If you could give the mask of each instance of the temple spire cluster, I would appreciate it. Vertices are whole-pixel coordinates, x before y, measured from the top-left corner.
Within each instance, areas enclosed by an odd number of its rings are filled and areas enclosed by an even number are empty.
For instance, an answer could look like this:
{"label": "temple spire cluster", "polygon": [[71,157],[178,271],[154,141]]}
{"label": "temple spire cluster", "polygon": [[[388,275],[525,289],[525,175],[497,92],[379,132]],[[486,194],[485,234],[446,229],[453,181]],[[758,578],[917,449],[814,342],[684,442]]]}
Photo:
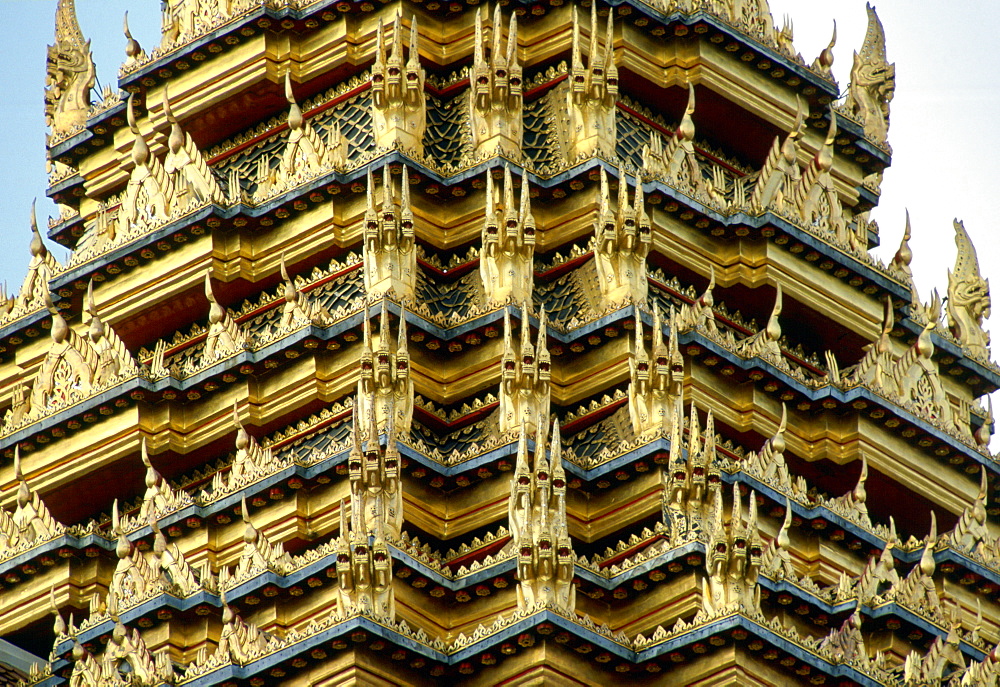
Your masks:
{"label": "temple spire cluster", "polygon": [[[795,49],[793,16],[776,23],[766,0],[513,5],[433,2],[166,0],[159,41],[141,47],[127,15],[118,84],[95,95],[94,63],[71,0],[59,0],[45,94],[51,197],[61,208],[43,236],[32,211],[26,275],[18,290],[0,297],[0,493],[0,638],[44,658],[18,676],[30,687],[382,684],[644,684],[865,685],[955,687],[997,684],[1000,600],[1000,462],[990,449],[1000,369],[991,357],[989,284],[972,241],[980,229],[954,221],[957,254],[945,293],[922,300],[913,276],[910,216],[891,262],[871,252],[883,238],[870,216],[891,158],[889,116],[896,74],[875,8],[842,90],[833,77],[838,29],[811,63]],[[65,265],[53,257],[52,241],[70,251]]]}

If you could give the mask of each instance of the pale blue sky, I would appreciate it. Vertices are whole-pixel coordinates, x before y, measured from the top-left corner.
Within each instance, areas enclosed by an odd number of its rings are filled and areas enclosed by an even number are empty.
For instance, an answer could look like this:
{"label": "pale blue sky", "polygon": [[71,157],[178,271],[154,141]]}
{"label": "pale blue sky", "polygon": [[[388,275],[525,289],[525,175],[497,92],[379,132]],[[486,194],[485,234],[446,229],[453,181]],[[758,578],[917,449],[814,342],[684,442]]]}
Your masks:
{"label": "pale blue sky", "polygon": [[[0,72],[0,121],[7,134],[0,146],[0,173],[3,177],[4,189],[0,196],[0,234],[3,238],[3,248],[0,252],[0,281],[8,283],[8,291],[18,289],[28,266],[29,219],[31,199],[38,198],[39,227],[44,231],[47,226],[46,214],[56,215],[55,206],[46,199],[44,96],[46,48],[54,39],[55,0],[0,0],[0,13],[5,27],[0,34],[0,63],[5,67]],[[77,0],[77,10],[82,30],[91,43],[101,85],[117,82],[117,70],[124,57],[123,14],[129,10],[131,32],[142,45],[152,47],[158,43],[160,31],[159,0]],[[64,263],[68,252],[55,244],[49,243],[54,255]]]}
{"label": "pale blue sky", "polygon": [[[931,288],[946,289],[946,269],[953,264],[955,251],[951,219],[961,217],[977,246],[984,274],[1000,286],[1000,229],[996,215],[996,184],[1000,176],[1000,126],[996,125],[1000,101],[1000,56],[995,50],[995,33],[1000,26],[1000,4],[990,0],[883,0],[876,5],[886,29],[889,59],[897,64],[897,87],[892,109],[890,141],[894,149],[893,165],[885,176],[881,206],[872,214],[880,226],[884,247],[877,252],[887,260],[895,250],[902,232],[904,209],[909,206],[913,227],[914,268],[921,296],[926,300]],[[43,93],[46,45],[52,41],[55,0],[0,0],[5,29],[0,36],[0,116],[6,135],[0,147],[0,169],[5,181],[0,200],[0,229],[4,238],[4,250],[0,252],[0,278],[16,289],[27,267],[28,215],[31,198],[38,197],[42,226],[52,207],[45,199]],[[797,48],[810,62],[828,41],[833,17],[837,19],[839,37],[834,68],[842,87],[846,89],[853,51],[861,47],[866,25],[865,0],[770,0],[778,25],[785,14],[793,16]],[[123,56],[122,14],[129,8],[132,34],[147,48],[157,44],[160,24],[158,0],[76,0],[84,35],[91,39],[101,84],[114,82]],[[66,252],[55,247],[54,253],[63,260]]]}

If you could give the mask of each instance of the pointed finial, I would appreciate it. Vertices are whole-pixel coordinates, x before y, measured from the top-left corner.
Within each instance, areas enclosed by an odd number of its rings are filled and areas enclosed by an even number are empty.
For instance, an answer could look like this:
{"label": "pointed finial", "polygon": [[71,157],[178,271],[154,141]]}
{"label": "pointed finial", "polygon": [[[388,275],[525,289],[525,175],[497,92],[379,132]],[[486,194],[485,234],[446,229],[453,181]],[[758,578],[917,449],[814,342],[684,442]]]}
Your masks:
{"label": "pointed finial", "polygon": [[689,80],[688,85],[688,99],[684,114],[677,130],[677,134],[680,139],[684,141],[693,141],[696,135],[696,131],[692,116],[694,115],[696,102],[694,85]]}
{"label": "pointed finial", "polygon": [[123,28],[124,34],[127,40],[125,52],[129,62],[133,62],[141,56],[143,51],[139,43],[135,40],[130,31],[128,21],[128,11],[125,11],[123,21]]}
{"label": "pointed finial", "polygon": [[383,184],[382,188],[383,194],[383,202],[382,211],[383,215],[394,212],[394,206],[393,185],[390,170],[388,165],[383,165]]}
{"label": "pointed finial", "polygon": [[910,265],[913,257],[912,251],[909,245],[911,237],[911,223],[908,209],[905,210],[905,222],[904,233],[897,251],[892,260],[892,264],[898,269],[908,271]]}
{"label": "pointed finial", "polygon": [[302,112],[294,97],[291,81],[290,68],[285,74],[285,96],[290,106],[288,117],[288,125],[290,129],[295,130],[302,129],[304,122]]}
{"label": "pointed finial", "polygon": [[144,165],[148,159],[149,155],[149,149],[137,125],[134,108],[135,95],[133,92],[129,97],[126,109],[127,122],[131,131],[134,135],[134,141],[131,154],[133,161],[136,166]]}
{"label": "pointed finial", "polygon": [[590,45],[590,52],[588,57],[589,61],[589,67],[592,71],[596,65],[602,60],[598,57],[600,48],[598,40],[598,26],[597,3],[592,1],[591,4]]}
{"label": "pointed finial", "polygon": [[397,351],[402,352],[407,350],[407,333],[406,314],[404,306],[400,304],[400,308],[397,337]]}
{"label": "pointed finial", "polygon": [[132,133],[138,135],[140,133],[135,119],[134,106],[135,94],[131,93],[129,96],[126,107],[126,115],[127,123]]}
{"label": "pointed finial", "polygon": [[32,199],[30,214],[30,228],[32,235],[29,247],[30,254],[34,257],[39,257],[44,258],[47,254],[47,250],[38,228],[36,209],[36,200]]}
{"label": "pointed finial", "polygon": [[512,12],[510,17],[506,59],[508,67],[517,67],[517,17],[515,12]]}
{"label": "pointed finial", "polygon": [[502,41],[501,23],[502,17],[500,3],[496,3],[495,8],[492,26],[492,46],[491,59],[494,63],[498,62],[502,53],[501,49]]}
{"label": "pointed finial", "polygon": [[15,479],[21,483],[25,483],[25,479],[22,472],[20,450],[19,445],[15,445],[14,452],[14,460],[13,464]]}
{"label": "pointed finial", "polygon": [[383,63],[387,58],[385,50],[384,33],[384,27],[381,16],[379,18],[376,33],[376,64]]}
{"label": "pointed finial", "polygon": [[572,11],[572,27],[571,50],[571,69],[576,70],[582,69],[582,62],[580,42],[580,29],[577,8],[574,3]]}
{"label": "pointed finial", "polygon": [[58,637],[66,634],[67,628],[66,624],[59,611],[55,596],[55,587],[54,585],[50,588],[49,599],[50,609],[55,617],[53,630],[55,635]]}
{"label": "pointed finial", "polygon": [[510,215],[514,208],[513,182],[509,163],[505,162],[503,174],[503,210],[505,215]]}
{"label": "pointed finial", "polygon": [[250,437],[241,421],[238,405],[238,402],[234,400],[233,407],[233,421],[237,429],[237,433],[235,441],[235,448],[239,451],[245,451],[250,445]]}
{"label": "pointed finial", "polygon": [[404,222],[406,219],[406,213],[413,211],[410,206],[409,174],[406,165],[403,165],[401,171],[401,205]]}
{"label": "pointed finial", "polygon": [[393,23],[393,32],[392,45],[389,57],[389,59],[395,61],[397,60],[402,61],[401,19],[401,12],[396,13]]}
{"label": "pointed finial", "polygon": [[50,294],[46,288],[43,294],[46,307],[52,318],[52,323],[50,331],[50,337],[53,343],[58,344],[62,344],[70,333],[69,326],[59,310],[52,301]]}
{"label": "pointed finial", "polygon": [[552,464],[554,469],[559,469],[561,466],[561,429],[558,418],[554,416],[552,422],[551,447],[550,451]]}
{"label": "pointed finial", "polygon": [[419,34],[418,27],[418,20],[416,15],[413,15],[411,21],[409,44],[409,52],[408,61],[412,63],[417,62],[419,58],[418,47],[418,38]]}
{"label": "pointed finial", "polygon": [[614,9],[609,9],[606,27],[606,39],[604,48],[606,57],[604,66],[607,81],[610,85],[615,76],[617,71],[614,62]]}
{"label": "pointed finial", "polygon": [[822,172],[828,171],[832,168],[834,160],[834,150],[833,145],[836,139],[837,129],[836,114],[831,104],[829,111],[830,122],[827,135],[823,145],[816,154],[815,163]]}
{"label": "pointed finial", "polygon": [[94,285],[93,279],[91,279],[88,284],[87,294],[84,306],[85,311],[90,317],[90,326],[88,334],[92,342],[96,344],[101,341],[105,334],[105,330],[104,325],[98,314],[93,291]]}
{"label": "pointed finial", "polygon": [[775,302],[766,329],[767,336],[771,341],[776,342],[780,339],[782,332],[779,319],[778,319],[782,312],[783,306],[783,293],[780,281],[776,286],[776,291]]}
{"label": "pointed finial", "polygon": [[527,301],[526,300],[522,303],[521,312],[521,345],[522,354],[531,348],[530,335],[530,320],[531,312]]}
{"label": "pointed finial", "polygon": [[829,110],[830,122],[824,144],[826,148],[831,148],[834,143],[838,132],[837,115],[835,110],[831,104]]}
{"label": "pointed finial", "polygon": [[97,317],[98,315],[94,294],[94,281],[92,277],[88,284],[85,308],[86,312],[92,317]]}
{"label": "pointed finial", "polygon": [[920,567],[922,572],[929,577],[933,575],[935,568],[935,561],[933,555],[933,550],[937,541],[937,532],[936,513],[932,509],[931,514],[931,521],[930,530],[923,553],[920,560]]}
{"label": "pointed finial", "polygon": [[113,500],[111,524],[113,532],[120,535],[122,534],[121,519],[118,500],[117,498]]}
{"label": "pointed finial", "polygon": [[[991,396],[986,395],[987,407],[987,416],[975,433],[975,438],[979,446],[983,449],[987,449],[992,433],[992,428],[994,420],[993,410]],[[985,472],[984,477],[985,480]]]}
{"label": "pointed finial", "polygon": [[[474,27],[474,43],[473,60],[475,65],[480,65],[485,62],[484,49],[483,24],[481,15],[482,11],[482,7],[477,7],[475,16]],[[499,10],[499,5],[496,6]]]}
{"label": "pointed finial", "polygon": [[710,280],[702,298],[702,304],[711,307],[714,303],[714,297],[713,292],[716,285],[716,275],[715,273],[714,264],[710,264]]}
{"label": "pointed finial", "polygon": [[752,489],[749,494],[748,505],[747,532],[748,538],[757,534],[758,528],[758,508],[755,490]]}
{"label": "pointed finial", "polygon": [[181,150],[184,144],[184,133],[178,120],[171,109],[169,97],[166,84],[164,86],[163,107],[167,120],[171,125],[171,129],[168,138],[168,149],[175,154]]}
{"label": "pointed finial", "polygon": [[533,226],[533,219],[531,209],[530,191],[527,173],[524,173],[522,177],[522,187],[520,199],[520,205],[519,218],[523,225]]}
{"label": "pointed finial", "polygon": [[739,487],[740,485],[738,481],[734,481],[732,486],[733,488],[733,503],[731,516],[734,533],[737,529],[741,530],[746,526],[745,515],[743,508],[742,495]]}
{"label": "pointed finial", "polygon": [[140,453],[142,462],[144,466],[148,469],[152,469],[153,467],[149,458],[147,445],[146,438],[142,437],[140,441]]}
{"label": "pointed finial", "polygon": [[623,166],[620,162],[618,169],[618,212],[628,212],[628,179]]}
{"label": "pointed finial", "polygon": [[347,513],[347,503],[345,499],[341,499],[339,505],[339,520],[340,524],[338,536],[346,543],[349,535],[349,521]]}
{"label": "pointed finial", "polygon": [[211,284],[211,270],[209,269],[205,271],[204,284],[204,291],[206,297],[211,304],[218,304]]}
{"label": "pointed finial", "polygon": [[817,60],[820,68],[826,71],[830,71],[834,63],[834,59],[833,48],[835,47],[837,40],[837,31],[836,18],[833,21],[833,31],[831,39],[826,48],[824,48]]}
{"label": "pointed finial", "polygon": [[31,499],[31,495],[25,478],[22,471],[20,451],[19,446],[15,444],[14,455],[14,468],[15,478],[19,483],[17,501],[18,505],[25,506]]}
{"label": "pointed finial", "polygon": [[801,137],[805,126],[805,119],[807,108],[804,104],[802,98],[796,93],[796,120],[792,132],[788,135],[796,139]]}
{"label": "pointed finial", "polygon": [[778,546],[782,549],[787,550],[790,544],[789,531],[792,522],[793,512],[790,499],[787,495],[786,498],[786,508],[783,523],[779,531],[778,538]]}

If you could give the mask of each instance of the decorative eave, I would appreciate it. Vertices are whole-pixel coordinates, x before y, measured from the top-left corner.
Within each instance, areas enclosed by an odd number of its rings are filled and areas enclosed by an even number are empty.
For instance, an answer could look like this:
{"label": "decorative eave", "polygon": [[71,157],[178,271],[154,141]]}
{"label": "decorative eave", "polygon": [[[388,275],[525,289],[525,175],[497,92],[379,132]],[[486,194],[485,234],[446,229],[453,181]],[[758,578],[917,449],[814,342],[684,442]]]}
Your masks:
{"label": "decorative eave", "polygon": [[[51,324],[50,314],[43,308],[39,309],[0,326],[0,361],[4,359],[27,339],[33,339],[37,338],[50,328]],[[58,306],[64,306],[66,303],[60,302]]]}
{"label": "decorative eave", "polygon": [[[860,608],[872,619],[884,621],[889,618],[901,620],[930,638],[948,635],[948,628],[930,621],[897,602],[858,605],[856,599],[834,603],[818,598],[809,590],[785,580],[777,581],[763,575],[759,579],[763,599],[785,606],[795,602],[805,605],[818,616],[824,616],[816,626],[828,625],[832,616],[844,616]],[[449,602],[456,591],[469,591],[487,584],[500,588],[516,584],[511,575],[515,567],[515,558],[510,556],[470,573],[457,577],[445,575],[439,570],[428,567],[397,546],[390,544],[389,550],[398,567],[395,576],[428,593],[440,603]],[[668,549],[619,574],[598,575],[578,563],[575,570],[583,592],[591,596],[596,589],[608,592],[631,586],[638,580],[647,580],[653,586],[670,578],[689,574],[702,566],[705,553],[705,542],[691,541]],[[264,571],[226,590],[227,602],[234,607],[248,597],[294,597],[302,595],[304,588],[324,587],[335,574],[335,553],[314,560],[287,575]],[[193,609],[201,616],[221,607],[219,594],[202,590],[182,599],[163,592],[118,613],[122,623],[137,623],[145,628],[170,619],[171,613],[185,613]],[[74,639],[83,643],[100,641],[114,629],[114,621],[107,619],[93,624],[83,624]],[[986,651],[963,640],[961,651],[974,660],[982,660]],[[55,647],[58,654],[69,653],[74,640],[66,639]],[[457,603],[467,603],[484,594],[466,594]],[[109,540],[100,546],[107,552],[113,551],[114,542]],[[635,592],[619,600],[637,601]],[[502,578],[506,583],[494,584]]]}
{"label": "decorative eave", "polygon": [[[191,62],[202,62],[239,44],[241,39],[269,30],[293,30],[307,33],[337,19],[337,15],[322,9],[333,4],[342,13],[344,5],[363,11],[373,11],[369,3],[336,3],[326,0],[304,9],[259,7],[141,67],[121,79],[120,86],[127,93],[140,94],[170,79],[178,68],[183,71],[192,67]],[[691,30],[697,36],[712,34],[709,38],[713,43],[724,44],[727,52],[742,52],[739,59],[746,62],[756,62],[758,69],[770,69],[771,78],[794,89],[815,106],[813,126],[823,128],[828,115],[819,113],[827,103],[838,97],[837,88],[833,82],[757,41],[702,10],[686,15],[676,12],[668,16],[637,0],[622,0],[616,5],[619,12],[634,9],[663,23],[664,27],[674,26],[673,35],[687,35]],[[85,129],[51,147],[49,156],[72,168],[93,149],[104,147],[124,125],[124,104],[119,97],[114,104],[90,118]],[[870,171],[881,171],[890,164],[890,154],[864,139],[862,129],[847,117],[840,116],[844,124],[839,135],[840,154],[850,157]],[[58,202],[74,205],[82,194],[82,179],[63,179],[51,187],[47,193]],[[878,202],[876,195],[862,187],[859,191],[863,211]],[[789,70],[795,75],[786,81],[782,80]],[[871,245],[877,245],[878,237],[870,236]],[[60,242],[72,239],[60,236]]]}
{"label": "decorative eave", "polygon": [[[119,77],[117,86],[127,93],[138,94],[167,81],[177,72],[184,71],[203,64],[210,64],[213,59],[223,55],[243,41],[268,30],[315,29],[319,22],[330,23],[340,16],[329,12],[320,12],[321,7],[300,10],[287,7],[281,8],[258,4],[256,7],[212,30],[187,42]],[[124,113],[125,101],[121,100],[111,107],[101,110],[89,118],[84,129],[61,140],[49,148],[49,157],[72,166],[91,151],[79,147],[86,143],[95,148],[106,144],[107,138],[94,142],[97,137],[112,137],[115,131],[126,126]],[[313,26],[307,27],[304,23],[315,16],[320,17]],[[323,0],[319,5],[332,5],[331,0]],[[286,21],[292,21],[291,26],[285,26]]]}
{"label": "decorative eave", "polygon": [[[331,469],[338,469],[346,457],[347,449],[310,466],[290,465],[268,477],[206,505],[191,504],[159,517],[159,526],[172,537],[212,524],[225,525],[238,519],[241,498],[271,502],[306,486],[307,482],[328,480]],[[396,576],[405,579],[415,574],[428,580],[414,585],[422,589],[430,584],[442,590],[438,597],[474,587],[511,572],[513,559],[493,556],[509,538],[497,538],[476,550],[463,548],[452,558],[428,557],[427,553],[412,554],[406,547],[390,546],[394,559],[411,571]],[[652,538],[642,541],[597,565],[577,563],[577,576],[588,585],[607,591],[617,588],[683,558],[689,566],[700,567],[706,549],[700,540],[674,546],[653,556],[640,555],[635,561],[620,561],[621,555],[632,557],[660,537],[654,534]],[[0,578],[8,585],[18,584],[18,574],[30,576],[76,554],[94,557],[115,550],[114,537],[95,532],[83,535],[64,534],[0,563]],[[847,547],[856,551],[865,546],[877,553],[888,543],[881,537],[821,505],[807,507],[791,499],[795,527],[804,527],[825,537],[844,539],[844,530],[860,543]],[[267,571],[227,589],[231,601],[266,587],[288,590],[301,585],[304,579],[330,577],[328,570],[335,556],[331,554],[310,560],[307,554],[301,566],[283,576]],[[984,579],[991,588],[983,593],[990,595],[1000,593],[1000,570],[990,568],[949,546],[935,550],[934,555],[945,573],[961,579],[961,585],[976,583],[966,578],[970,575]],[[159,609],[187,610],[198,604],[218,605],[215,595],[199,593],[181,600],[164,593],[123,611],[122,618],[126,623]],[[744,472],[722,471],[723,483],[740,482],[756,492],[772,508],[782,509],[788,496]],[[833,604],[796,585],[773,583],[762,577],[762,584],[775,591],[785,592],[829,614],[841,613],[854,605],[847,603]],[[925,620],[896,604],[878,604],[878,615],[890,614],[907,618],[913,624],[933,627]],[[924,546],[919,544],[911,548],[894,548],[893,555],[902,564],[918,563]],[[131,532],[128,538],[139,545],[154,535],[147,524]],[[79,635],[84,642],[105,631],[98,625]],[[489,565],[468,564],[492,555]]]}
{"label": "decorative eave", "polygon": [[[1000,389],[1000,367],[993,361],[978,360],[968,355],[961,345],[950,336],[946,337],[932,330],[931,335],[935,348],[934,358],[942,367],[947,368],[948,375],[961,381],[973,390],[974,395],[978,397]],[[901,319],[896,325],[906,331],[908,341],[915,339],[924,328],[908,316]],[[903,310],[909,310],[908,306]]]}
{"label": "decorative eave", "polygon": [[[357,340],[364,315],[360,307],[355,311],[347,310],[338,321],[325,328],[307,324],[254,350],[242,350],[209,364],[180,380],[170,376],[154,380],[139,375],[17,430],[0,440],[0,449],[10,458],[15,444],[30,452],[36,442],[54,442],[83,427],[138,402],[191,403],[250,374],[263,374],[303,355],[314,355],[317,349],[348,345]],[[777,401],[796,403],[802,412],[817,407],[825,411],[855,413],[864,412],[891,432],[917,443],[923,452],[971,474],[984,465],[991,474],[1000,474],[998,464],[971,446],[865,387],[841,389],[828,385],[814,388],[760,357],[744,359],[695,329],[678,334],[682,348],[691,358],[732,378],[759,385]],[[457,341],[471,346],[468,336],[475,333],[479,342],[490,338],[484,329],[501,323],[503,310],[493,310],[451,327],[443,327],[409,311],[406,318],[414,334],[422,332],[418,343],[428,346]],[[590,349],[605,344],[609,328],[624,329],[635,315],[631,307],[624,307],[563,333],[551,325],[548,336],[558,345],[587,340]],[[501,455],[499,447],[477,456],[468,456],[458,465],[443,465],[437,460],[406,449],[402,452],[435,473],[449,478],[478,468]],[[606,462],[587,468],[570,464],[568,471],[580,480],[597,481],[635,460],[636,451],[629,447]],[[238,315],[238,322],[246,322],[278,307],[280,300],[273,299],[266,305]],[[172,354],[201,342],[205,335],[192,337],[171,349]],[[343,276],[359,267],[357,263],[333,276]],[[388,311],[399,317],[399,306],[391,303]]]}
{"label": "decorative eave", "polygon": [[[847,663],[832,664],[801,641],[796,641],[772,623],[736,612],[666,632],[664,638],[646,639],[637,649],[593,625],[548,609],[540,609],[529,613],[516,613],[501,620],[477,636],[445,651],[415,640],[411,634],[364,616],[355,615],[321,624],[322,629],[295,635],[294,641],[245,665],[225,664],[206,673],[181,680],[177,684],[186,686],[218,685],[228,680],[241,681],[265,673],[293,676],[310,664],[310,653],[316,649],[349,650],[353,643],[381,640],[380,644],[401,649],[400,659],[418,659],[422,670],[437,678],[457,672],[463,675],[475,673],[486,653],[493,657],[488,664],[492,665],[506,656],[528,650],[537,642],[553,635],[568,636],[567,648],[578,650],[582,660],[608,665],[609,675],[650,670],[648,665],[655,664],[657,672],[702,655],[716,647],[740,644],[761,655],[764,660],[782,659],[779,664],[788,671],[806,669],[868,687],[877,687],[881,682]],[[57,676],[33,684],[51,687],[62,683]],[[53,664],[53,671],[60,671],[68,665],[61,659]],[[305,660],[297,667],[293,662],[297,659]]]}
{"label": "decorative eave", "polygon": [[[418,177],[412,188],[439,195],[441,188],[474,190],[474,186],[486,171],[497,167],[498,158],[489,159],[447,177],[425,167],[398,150],[382,154],[346,173],[331,171],[254,206],[239,204],[228,207],[207,204],[191,213],[175,218],[137,238],[63,272],[50,282],[54,290],[65,288],[72,282],[85,283],[88,278],[103,271],[108,279],[153,257],[152,246],[161,252],[171,250],[170,240],[181,242],[198,233],[230,227],[245,231],[260,227],[269,228],[341,193],[362,190],[367,170],[387,165],[405,164],[410,172]],[[770,240],[810,262],[816,262],[852,287],[874,298],[888,292],[897,302],[910,302],[910,288],[889,274],[771,212],[753,216],[740,212],[728,216],[697,201],[659,179],[642,184],[651,208],[659,207],[690,225],[715,237],[746,238],[753,236]],[[571,182],[584,175],[595,179],[601,168],[616,173],[609,163],[593,158],[547,178],[522,170],[533,186],[557,198],[565,195]]]}

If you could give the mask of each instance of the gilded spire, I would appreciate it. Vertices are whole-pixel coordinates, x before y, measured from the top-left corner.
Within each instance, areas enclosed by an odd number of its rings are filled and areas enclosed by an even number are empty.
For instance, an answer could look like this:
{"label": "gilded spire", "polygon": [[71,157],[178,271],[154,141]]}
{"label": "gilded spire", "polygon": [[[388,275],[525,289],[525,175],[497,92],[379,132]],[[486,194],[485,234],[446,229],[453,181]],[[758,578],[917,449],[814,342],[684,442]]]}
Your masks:
{"label": "gilded spire", "polygon": [[537,337],[532,344],[530,328],[531,305],[526,300],[521,307],[520,342],[515,346],[511,327],[510,306],[504,307],[504,345],[501,363],[500,404],[500,432],[508,432],[525,423],[529,431],[545,432],[545,428],[537,423],[547,424],[551,397],[549,360],[544,325],[544,314],[541,319]]}
{"label": "gilded spire", "polygon": [[391,48],[386,56],[383,33],[384,29],[380,21],[377,29],[375,62],[372,68],[372,99],[373,129],[377,145],[388,148],[400,147],[418,152],[423,151],[423,135],[426,128],[426,97],[424,93],[425,72],[420,63],[418,45],[419,34],[416,15],[411,20],[409,43],[409,55],[404,65],[401,15],[397,14],[393,23]]}
{"label": "gilded spire", "polygon": [[572,161],[596,154],[611,160],[615,155],[614,150],[616,137],[615,120],[615,107],[618,91],[618,71],[614,61],[613,38],[613,12],[609,12],[604,45],[601,44],[596,4],[591,4],[590,39],[587,67],[583,66],[580,31],[580,18],[574,6],[573,15],[572,52],[570,82],[565,93],[567,112],[559,115],[562,122],[560,144],[567,159]]}
{"label": "gilded spire", "polygon": [[530,300],[533,288],[534,269],[533,262],[536,228],[530,205],[530,191],[527,173],[522,173],[522,185],[519,205],[515,201],[514,186],[509,165],[505,164],[499,210],[497,206],[497,195],[492,177],[492,170],[487,170],[486,177],[485,219],[481,235],[482,242],[480,250],[480,273],[487,303],[495,307],[511,302]]}

